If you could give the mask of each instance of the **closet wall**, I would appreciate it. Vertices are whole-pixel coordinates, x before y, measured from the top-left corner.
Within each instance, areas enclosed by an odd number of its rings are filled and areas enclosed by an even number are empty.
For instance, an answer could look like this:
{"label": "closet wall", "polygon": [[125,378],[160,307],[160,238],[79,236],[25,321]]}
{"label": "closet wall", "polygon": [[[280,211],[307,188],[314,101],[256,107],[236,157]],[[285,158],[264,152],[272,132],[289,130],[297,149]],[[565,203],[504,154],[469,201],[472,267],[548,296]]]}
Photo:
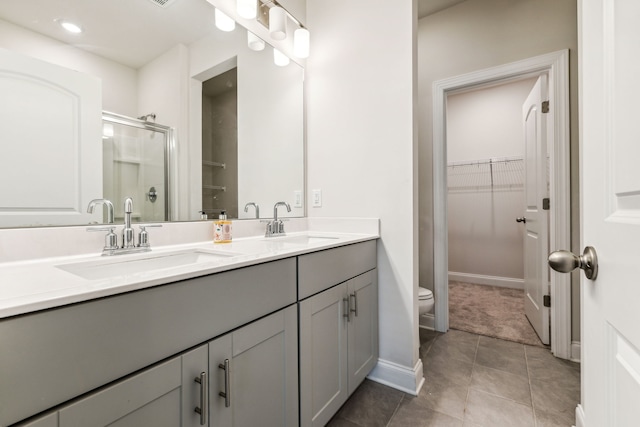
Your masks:
{"label": "closet wall", "polygon": [[536,79],[532,78],[497,86],[451,95],[447,99],[448,224],[449,254],[449,280],[523,288],[523,226],[514,220],[524,213],[524,182],[522,106]]}

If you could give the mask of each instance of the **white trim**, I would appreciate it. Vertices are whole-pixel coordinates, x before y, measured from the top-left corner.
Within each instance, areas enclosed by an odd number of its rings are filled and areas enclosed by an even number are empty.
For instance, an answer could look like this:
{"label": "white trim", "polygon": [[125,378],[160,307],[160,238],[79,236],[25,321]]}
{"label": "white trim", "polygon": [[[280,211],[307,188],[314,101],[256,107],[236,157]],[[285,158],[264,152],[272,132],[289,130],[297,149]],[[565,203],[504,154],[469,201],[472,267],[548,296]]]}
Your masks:
{"label": "white trim", "polygon": [[431,313],[426,313],[426,314],[419,316],[419,327],[431,330],[435,330],[434,325],[435,327],[435,316]]}
{"label": "white trim", "polygon": [[417,396],[419,393],[424,383],[422,359],[418,358],[417,362],[413,369],[385,360],[379,359],[377,364],[367,378],[371,380],[391,387],[412,395]]}
{"label": "white trim", "polygon": [[572,341],[571,346],[571,357],[570,359],[575,362],[580,362],[581,360],[581,342],[577,341]]}
{"label": "white trim", "polygon": [[578,404],[576,408],[576,413],[575,411],[576,419],[576,427],[586,427],[587,425],[584,410],[581,404]]}
{"label": "white trim", "polygon": [[[554,141],[550,141],[549,147],[551,158],[551,175],[552,185],[550,189],[551,206],[550,217],[550,250],[570,249],[570,201],[569,114],[568,49],[511,63],[433,82],[433,192],[434,266],[435,326],[438,331],[445,332],[449,329],[448,314],[448,246],[446,155],[446,93],[487,85],[492,85],[499,81],[545,73],[549,74],[549,92],[551,103],[550,119],[553,124]],[[557,357],[568,359],[571,355],[571,275],[551,273],[551,296],[553,303],[551,309],[551,349]]]}
{"label": "white trim", "polygon": [[448,274],[448,280],[481,285],[486,285],[524,290],[524,279],[504,277],[482,275],[466,273],[454,272],[449,271]]}

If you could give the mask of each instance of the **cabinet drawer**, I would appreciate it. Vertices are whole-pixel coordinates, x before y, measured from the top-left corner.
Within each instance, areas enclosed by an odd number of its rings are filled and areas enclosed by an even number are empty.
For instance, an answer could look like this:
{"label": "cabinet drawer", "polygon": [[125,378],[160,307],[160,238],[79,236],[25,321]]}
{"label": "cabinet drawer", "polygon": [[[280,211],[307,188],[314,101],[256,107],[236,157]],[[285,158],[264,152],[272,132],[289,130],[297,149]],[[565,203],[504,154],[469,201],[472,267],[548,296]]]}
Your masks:
{"label": "cabinet drawer", "polygon": [[183,281],[93,301],[6,319],[0,321],[0,341],[5,351],[0,351],[0,400],[2,407],[0,414],[0,425],[10,425],[185,350],[296,302],[296,263],[294,258],[282,260]]}
{"label": "cabinet drawer", "polygon": [[298,299],[301,300],[365,272],[376,268],[377,264],[376,246],[378,241],[374,240],[304,255],[298,257]]}

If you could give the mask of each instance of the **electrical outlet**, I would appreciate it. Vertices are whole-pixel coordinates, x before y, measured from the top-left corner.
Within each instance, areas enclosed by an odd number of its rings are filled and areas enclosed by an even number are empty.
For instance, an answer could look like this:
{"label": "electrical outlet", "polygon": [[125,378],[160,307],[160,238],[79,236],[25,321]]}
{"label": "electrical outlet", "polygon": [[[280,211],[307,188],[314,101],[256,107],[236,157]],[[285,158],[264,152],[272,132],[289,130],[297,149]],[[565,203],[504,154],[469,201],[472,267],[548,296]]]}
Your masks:
{"label": "electrical outlet", "polygon": [[312,206],[315,207],[321,207],[322,205],[322,191],[319,189],[316,189],[312,190]]}
{"label": "electrical outlet", "polygon": [[302,202],[302,191],[296,190],[298,191],[294,191],[294,207],[297,208],[301,208],[303,207]]}

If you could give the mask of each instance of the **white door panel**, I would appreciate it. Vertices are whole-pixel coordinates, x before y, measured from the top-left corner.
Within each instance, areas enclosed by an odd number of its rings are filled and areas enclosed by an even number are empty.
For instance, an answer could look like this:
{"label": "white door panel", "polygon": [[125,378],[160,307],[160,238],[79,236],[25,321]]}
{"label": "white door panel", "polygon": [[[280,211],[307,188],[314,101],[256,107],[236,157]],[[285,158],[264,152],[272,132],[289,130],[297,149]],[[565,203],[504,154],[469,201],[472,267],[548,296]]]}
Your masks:
{"label": "white door panel", "polygon": [[595,281],[587,280],[581,273],[582,309],[582,404],[587,426],[636,426],[640,421],[640,313],[637,305],[640,301],[639,269],[640,249],[640,147],[637,128],[640,64],[638,49],[640,45],[640,3],[636,0],[581,0],[579,21],[581,86],[580,97],[581,155],[582,245],[594,246],[598,254],[599,272]]}
{"label": "white door panel", "polygon": [[548,345],[550,341],[549,314],[549,308],[543,305],[543,297],[548,294],[549,284],[548,267],[545,260],[548,252],[548,213],[542,207],[543,199],[548,195],[547,158],[546,140],[547,136],[546,116],[542,114],[542,102],[546,100],[548,92],[546,75],[541,75],[523,105],[523,118],[525,149],[525,212],[524,268],[525,313],[543,343]]}
{"label": "white door panel", "polygon": [[[101,83],[97,78],[2,49],[0,49],[0,130],[0,226],[8,227],[12,226],[89,223],[93,217],[85,212],[90,199],[102,197],[102,174],[95,171],[101,171]],[[96,215],[95,219],[102,221],[102,217]]]}

